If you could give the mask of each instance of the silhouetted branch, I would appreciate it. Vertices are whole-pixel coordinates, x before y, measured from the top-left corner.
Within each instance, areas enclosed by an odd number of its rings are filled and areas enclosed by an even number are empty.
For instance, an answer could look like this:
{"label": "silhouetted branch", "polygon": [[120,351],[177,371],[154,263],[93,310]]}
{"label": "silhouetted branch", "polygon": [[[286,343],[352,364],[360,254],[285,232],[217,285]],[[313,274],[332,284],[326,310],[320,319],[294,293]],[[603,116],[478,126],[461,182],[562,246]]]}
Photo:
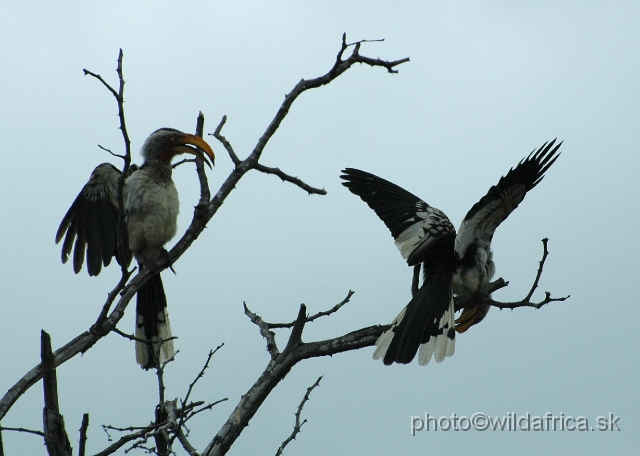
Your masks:
{"label": "silhouetted branch", "polygon": [[323,376],[320,376],[314,383],[314,384],[307,388],[307,390],[302,400],[299,405],[295,414],[295,422],[293,430],[289,437],[283,442],[276,452],[276,456],[281,456],[284,449],[291,441],[295,439],[297,435],[301,430],[301,428],[307,421],[306,419],[302,421],[300,420],[302,411],[305,404],[309,399],[310,394],[319,384]]}
{"label": "silhouetted branch", "polygon": [[44,438],[45,434],[41,431],[18,427],[19,428],[13,427],[8,427],[0,426],[0,432],[3,431],[11,431],[16,432],[27,433],[37,435]]}
{"label": "silhouetted branch", "polygon": [[54,362],[54,358],[51,346],[51,340],[49,335],[43,329],[41,332],[41,361],[43,372],[44,405],[43,414],[43,424],[45,445],[50,456],[71,456],[71,446],[64,425],[64,420],[59,411],[57,384],[57,380]]}
{"label": "silhouetted branch", "polygon": [[[310,317],[306,317],[305,322],[311,322],[321,317],[328,316],[336,312],[341,308],[347,303],[348,303],[355,292],[350,289],[347,295],[341,302],[337,304],[327,311],[322,311],[317,313]],[[269,329],[290,328],[295,325],[295,321],[288,323],[268,323],[267,326]]]}
{"label": "silhouetted branch", "polygon": [[111,155],[118,158],[125,159],[125,156],[120,154],[117,154],[113,152],[109,149],[104,147],[99,144],[98,143],[98,147],[103,150],[107,152]]}
{"label": "silhouetted branch", "polygon": [[455,304],[455,310],[457,311],[469,306],[474,306],[480,304],[487,304],[502,309],[514,309],[520,307],[532,307],[537,309],[551,302],[560,302],[568,299],[570,295],[559,298],[553,298],[549,292],[545,292],[545,299],[539,302],[530,302],[534,292],[538,288],[544,265],[549,253],[547,246],[548,244],[548,238],[542,239],[543,247],[543,255],[540,261],[534,282],[528,294],[523,300],[515,302],[502,302],[496,301],[491,298],[491,294],[498,289],[508,286],[508,282],[506,282],[501,278],[491,283],[488,288],[481,293],[459,297],[456,297]]}
{"label": "silhouetted branch", "polygon": [[301,188],[311,195],[312,194],[326,195],[326,190],[322,189],[318,189],[310,186],[305,183],[296,177],[290,176],[282,171],[278,168],[270,168],[260,164],[256,164],[255,169],[266,174],[273,174],[279,177],[284,181],[292,183],[297,186]]}
{"label": "silhouetted branch", "polygon": [[81,427],[79,431],[80,435],[79,439],[79,443],[78,456],[85,456],[85,450],[87,438],[87,432],[89,424],[89,414],[86,412],[83,416]]}
{"label": "silhouetted branch", "polygon": [[332,339],[308,343],[301,342],[305,323],[309,320],[306,316],[306,306],[302,304],[294,323],[285,349],[280,353],[276,343],[274,333],[269,329],[271,325],[254,313],[249,311],[245,304],[245,312],[267,340],[268,351],[272,357],[260,377],[244,395],[226,422],[202,454],[208,456],[225,454],[247,425],[269,394],[299,361],[313,357],[326,356],[357,349],[373,345],[379,336],[386,330],[388,326],[374,326],[366,328]]}
{"label": "silhouetted branch", "polygon": [[118,180],[118,206],[119,212],[117,232],[117,240],[119,257],[122,259],[121,270],[122,276],[127,275],[127,257],[124,231],[126,226],[124,220],[124,182],[128,176],[129,168],[131,164],[131,144],[126,125],[124,109],[124,87],[125,83],[123,75],[123,52],[120,48],[118,57],[116,70],[119,82],[118,92],[99,75],[85,69],[83,71],[85,75],[89,75],[97,79],[109,90],[116,100],[118,108],[118,114],[120,122],[119,128],[122,134],[125,147],[125,153],[123,157],[124,164],[121,175]]}
{"label": "silhouetted branch", "polygon": [[[203,160],[199,157],[195,157],[197,175],[200,183],[200,198],[198,206],[205,207],[211,197],[210,190]],[[203,113],[200,110],[196,123],[195,135],[201,138],[204,136],[204,121],[205,121]]]}
{"label": "silhouetted branch", "polygon": [[[217,351],[223,347],[224,342],[217,347],[209,352],[206,359],[205,363],[200,371],[197,375],[195,379],[191,382],[187,390],[187,392],[183,400],[181,400],[181,404],[184,411],[185,407],[189,400],[193,389],[198,381],[203,378],[205,373],[209,366],[210,361]],[[179,427],[180,429],[186,420],[186,414],[182,414],[180,417]]]}
{"label": "silhouetted branch", "polygon": [[[94,456],[107,456],[114,453],[124,446],[128,443],[142,438],[146,441],[147,434],[151,432],[156,426],[153,425],[142,428],[137,428],[138,430],[122,437],[118,441],[106,448],[100,452],[95,454]],[[121,430],[111,427],[102,425],[103,429],[108,436],[110,441],[111,439],[107,429],[116,430]]]}
{"label": "silhouetted branch", "polygon": [[[267,341],[267,350],[274,360],[280,353],[277,347],[275,339],[275,334],[270,329],[270,325],[264,322],[261,317],[254,313],[250,311],[245,303],[243,303],[245,315],[246,315],[250,318],[251,322],[258,326],[261,334]],[[293,326],[293,323],[290,324]]]}
{"label": "silhouetted branch", "polygon": [[223,116],[215,131],[212,135],[224,146],[228,153],[232,161],[236,166],[240,164],[241,160],[237,156],[232,146],[228,141],[221,133],[221,131],[227,120],[227,116],[223,114]]}

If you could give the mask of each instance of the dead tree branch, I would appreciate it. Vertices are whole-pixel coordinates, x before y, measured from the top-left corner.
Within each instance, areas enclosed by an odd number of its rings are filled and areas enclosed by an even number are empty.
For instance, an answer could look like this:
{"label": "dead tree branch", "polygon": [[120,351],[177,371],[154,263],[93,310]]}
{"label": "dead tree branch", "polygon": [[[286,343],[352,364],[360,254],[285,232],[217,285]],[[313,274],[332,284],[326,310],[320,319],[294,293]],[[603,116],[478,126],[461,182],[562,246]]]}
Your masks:
{"label": "dead tree branch", "polygon": [[81,427],[79,431],[80,435],[79,439],[79,443],[78,456],[85,456],[87,436],[87,434],[89,423],[89,414],[85,413],[82,420]]}
{"label": "dead tree branch", "polygon": [[124,163],[122,172],[118,181],[118,201],[119,215],[117,233],[117,241],[119,253],[119,257],[122,259],[121,270],[123,277],[128,274],[127,268],[128,264],[126,250],[124,241],[125,237],[124,232],[125,228],[124,213],[124,183],[128,175],[131,162],[131,143],[126,125],[124,107],[124,87],[125,83],[123,75],[123,52],[120,48],[117,63],[116,72],[118,76],[119,84],[117,91],[99,75],[83,68],[84,75],[89,75],[97,79],[109,90],[116,100],[118,108],[118,115],[120,123],[119,128],[122,134],[126,153],[122,156]]}
{"label": "dead tree branch", "polygon": [[289,437],[283,441],[283,442],[276,452],[276,456],[281,456],[284,449],[291,441],[295,439],[298,433],[300,433],[302,426],[308,421],[305,419],[302,421],[300,420],[302,411],[305,404],[310,398],[310,394],[315,388],[319,386],[322,376],[314,382],[314,384],[307,388],[306,392],[302,400],[299,405],[295,414],[295,422],[293,430]]}
{"label": "dead tree branch", "polygon": [[8,431],[19,432],[37,435],[44,438],[45,434],[41,431],[24,428],[18,427],[19,428],[11,427],[6,427],[0,426],[0,432],[4,431]]}
{"label": "dead tree branch", "polygon": [[71,446],[65,429],[64,420],[59,411],[57,384],[57,378],[55,368],[50,336],[43,330],[41,333],[41,355],[43,370],[43,383],[44,397],[43,420],[44,437],[45,445],[50,456],[71,456]]}
{"label": "dead tree branch", "polygon": [[[306,323],[311,322],[321,317],[328,316],[338,311],[343,306],[348,303],[355,292],[349,289],[347,296],[340,302],[327,311],[322,311],[317,313],[312,316],[306,318]],[[290,328],[295,325],[295,321],[288,323],[268,323],[267,325],[269,329]]]}
{"label": "dead tree branch", "polygon": [[[187,405],[194,387],[199,380],[204,377],[204,375],[209,366],[211,360],[215,353],[222,348],[225,344],[220,344],[219,346],[209,352],[206,359],[205,363],[200,371],[197,375],[195,379],[191,382],[187,390],[187,392],[183,400],[181,400],[181,405],[184,410]],[[183,414],[180,419],[179,426],[180,429],[186,420],[187,414]]]}
{"label": "dead tree branch", "polygon": [[225,454],[238,437],[270,393],[298,362],[308,358],[332,355],[373,345],[379,336],[386,330],[389,326],[372,326],[329,340],[307,343],[302,342],[302,335],[305,324],[310,320],[306,315],[306,306],[301,304],[298,316],[293,324],[286,347],[281,353],[277,346],[273,332],[269,328],[271,323],[266,323],[261,317],[248,310],[245,303],[245,312],[267,340],[268,349],[271,359],[262,374],[250,389],[245,393],[227,421],[209,444],[202,454],[208,456]]}
{"label": "dead tree branch", "polygon": [[458,311],[470,306],[474,306],[480,304],[487,304],[502,309],[514,309],[520,307],[532,307],[538,309],[551,302],[561,302],[568,299],[570,295],[564,297],[556,298],[551,297],[550,292],[545,292],[545,298],[539,302],[531,302],[531,299],[536,289],[538,288],[544,265],[549,254],[548,247],[548,238],[542,239],[543,247],[543,255],[538,268],[534,282],[529,292],[523,300],[515,302],[502,302],[496,301],[491,298],[491,293],[501,288],[508,286],[508,283],[501,278],[491,283],[487,289],[480,293],[455,298],[455,310]]}

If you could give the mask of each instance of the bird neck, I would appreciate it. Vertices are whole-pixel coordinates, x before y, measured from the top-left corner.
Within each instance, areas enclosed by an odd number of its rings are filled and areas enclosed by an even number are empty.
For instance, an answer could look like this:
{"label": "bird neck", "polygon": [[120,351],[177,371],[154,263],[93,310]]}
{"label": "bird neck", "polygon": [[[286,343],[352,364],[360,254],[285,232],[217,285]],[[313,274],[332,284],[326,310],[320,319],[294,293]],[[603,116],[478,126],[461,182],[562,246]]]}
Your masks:
{"label": "bird neck", "polygon": [[153,180],[160,181],[167,181],[171,180],[172,176],[172,166],[170,162],[162,160],[154,159],[146,160],[141,167]]}

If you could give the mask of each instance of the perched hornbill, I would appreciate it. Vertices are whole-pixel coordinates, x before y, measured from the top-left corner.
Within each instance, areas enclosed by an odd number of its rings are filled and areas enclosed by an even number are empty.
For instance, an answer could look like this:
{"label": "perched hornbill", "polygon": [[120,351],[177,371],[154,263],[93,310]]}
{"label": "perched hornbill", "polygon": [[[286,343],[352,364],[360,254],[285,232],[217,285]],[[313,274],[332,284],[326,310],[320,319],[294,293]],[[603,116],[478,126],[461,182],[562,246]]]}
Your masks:
{"label": "perched hornbill", "polygon": [[490,244],[495,230],[521,202],[527,193],[542,180],[546,171],[559,156],[557,152],[562,142],[555,146],[553,140],[532,153],[513,168],[472,207],[463,220],[457,235],[454,227],[443,212],[429,205],[414,195],[394,184],[364,171],[348,168],[343,170],[343,185],[369,205],[389,228],[399,250],[410,266],[423,266],[423,283],[411,300],[377,341],[373,359],[383,358],[384,364],[411,362],[418,351],[419,364],[426,365],[433,355],[437,363],[443,361],[445,357],[453,355],[455,348],[455,331],[463,332],[483,319],[489,309],[488,305],[479,304],[465,308],[459,319],[454,323],[454,295],[466,295],[484,291],[495,271]]}
{"label": "perched hornbill", "polygon": [[[185,153],[196,155],[211,167],[207,157],[214,161],[214,155],[211,148],[202,138],[170,128],[160,128],[147,138],[141,150],[145,162],[139,167],[132,166],[124,183],[124,220],[126,224],[124,246],[125,258],[121,258],[117,244],[118,208],[118,180],[122,172],[109,163],[104,163],[95,168],[88,182],[83,188],[62,220],[56,235],[56,244],[64,238],[61,256],[62,262],[66,263],[73,249],[73,267],[76,274],[81,270],[86,250],[87,270],[90,276],[99,275],[102,265],[108,266],[113,256],[122,265],[128,266],[133,253],[141,268],[154,264],[164,252],[164,245],[176,234],[179,209],[178,194],[172,178],[172,168],[171,161],[174,156]],[[136,341],[136,360],[144,369],[148,369],[173,356],[174,352],[166,306],[166,299],[160,274],[154,274],[137,292],[137,317],[135,334],[137,338],[158,343],[150,344]]]}

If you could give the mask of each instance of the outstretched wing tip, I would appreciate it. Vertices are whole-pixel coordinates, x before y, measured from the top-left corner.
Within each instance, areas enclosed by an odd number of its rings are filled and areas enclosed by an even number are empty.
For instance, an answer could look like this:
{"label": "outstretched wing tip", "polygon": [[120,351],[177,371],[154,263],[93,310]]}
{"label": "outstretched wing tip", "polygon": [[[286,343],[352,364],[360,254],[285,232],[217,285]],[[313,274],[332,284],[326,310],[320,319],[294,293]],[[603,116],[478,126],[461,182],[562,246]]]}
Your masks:
{"label": "outstretched wing tip", "polygon": [[115,198],[114,190],[121,172],[111,164],[103,163],[94,169],[89,180],[80,192],[63,218],[57,231],[55,239],[56,244],[60,243],[64,237],[61,250],[61,263],[66,264],[73,255],[73,269],[76,274],[80,272],[86,260],[86,268],[89,276],[95,276],[100,273],[103,265],[108,265],[112,256],[118,256],[116,244],[116,231],[118,215],[117,206],[114,205]]}

